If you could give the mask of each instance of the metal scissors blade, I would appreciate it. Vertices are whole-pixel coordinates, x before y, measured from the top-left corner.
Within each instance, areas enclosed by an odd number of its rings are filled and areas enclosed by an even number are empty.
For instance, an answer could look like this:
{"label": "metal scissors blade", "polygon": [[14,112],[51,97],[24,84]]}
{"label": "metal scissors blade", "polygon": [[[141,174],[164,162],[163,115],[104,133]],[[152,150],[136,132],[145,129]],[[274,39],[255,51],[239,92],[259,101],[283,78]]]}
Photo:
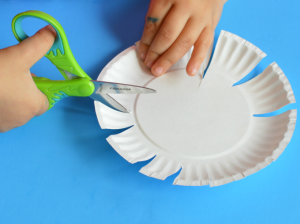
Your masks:
{"label": "metal scissors blade", "polygon": [[120,111],[125,113],[129,113],[129,111],[123,106],[108,94],[108,93],[113,94],[139,94],[152,93],[156,93],[156,90],[144,87],[125,84],[109,82],[90,80],[94,83],[95,89],[92,95],[90,95],[91,98],[98,101],[111,108],[112,109]]}
{"label": "metal scissors blade", "polygon": [[96,81],[92,80],[95,86],[95,89],[97,89],[98,85],[100,90],[96,90],[99,91],[103,92],[101,93],[114,94],[133,94],[156,93],[156,90],[145,87],[138,86],[126,84],[111,82]]}

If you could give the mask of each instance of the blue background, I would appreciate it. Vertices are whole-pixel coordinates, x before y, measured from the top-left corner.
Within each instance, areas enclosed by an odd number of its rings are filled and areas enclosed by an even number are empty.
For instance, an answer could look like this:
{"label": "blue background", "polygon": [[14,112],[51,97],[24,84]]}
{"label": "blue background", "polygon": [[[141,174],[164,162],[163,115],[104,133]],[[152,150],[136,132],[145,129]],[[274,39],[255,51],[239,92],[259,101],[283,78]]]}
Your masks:
{"label": "blue background", "polygon": [[[279,159],[266,168],[242,180],[219,187],[193,187],[173,186],[174,175],[162,181],[147,177],[137,171],[148,162],[142,162],[132,165],[119,156],[105,140],[109,135],[119,133],[121,130],[101,130],[95,114],[93,101],[87,98],[68,98],[43,115],[33,119],[24,126],[0,135],[0,223],[162,223],[298,223],[300,207],[300,175],[299,127],[295,130],[293,139]],[[103,68],[115,55],[135,43],[141,37],[145,15],[147,11],[149,0],[103,0],[79,2],[70,1],[0,1],[0,49],[17,43],[11,30],[11,20],[18,13],[32,9],[39,10],[49,13],[63,25],[69,40],[70,45],[75,57],[84,70],[95,80]],[[273,61],[277,62],[291,82],[297,100],[300,100],[299,54],[300,50],[299,40],[300,2],[296,0],[253,0],[249,1],[229,0],[225,5],[222,17],[216,31],[216,38],[222,29],[232,32],[246,39],[262,49],[268,55],[249,76],[255,76]],[[44,57],[30,70],[35,74],[59,80],[60,74]],[[24,21],[25,30],[31,35],[45,24],[36,20]],[[298,103],[283,109],[298,108]]]}

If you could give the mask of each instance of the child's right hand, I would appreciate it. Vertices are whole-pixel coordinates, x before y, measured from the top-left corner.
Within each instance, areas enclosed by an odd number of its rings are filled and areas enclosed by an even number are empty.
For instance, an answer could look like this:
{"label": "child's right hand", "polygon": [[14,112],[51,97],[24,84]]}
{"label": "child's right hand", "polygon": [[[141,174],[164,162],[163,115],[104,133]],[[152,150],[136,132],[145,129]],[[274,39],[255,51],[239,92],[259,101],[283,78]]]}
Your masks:
{"label": "child's right hand", "polygon": [[28,38],[17,45],[2,49],[0,49],[0,132],[5,132],[13,128],[23,125],[35,116],[38,116],[44,113],[48,108],[48,102],[47,98],[37,87],[32,79],[32,75],[29,70],[32,66],[34,64],[46,54],[53,44],[56,34],[55,30],[49,25],[38,31],[34,36]]}

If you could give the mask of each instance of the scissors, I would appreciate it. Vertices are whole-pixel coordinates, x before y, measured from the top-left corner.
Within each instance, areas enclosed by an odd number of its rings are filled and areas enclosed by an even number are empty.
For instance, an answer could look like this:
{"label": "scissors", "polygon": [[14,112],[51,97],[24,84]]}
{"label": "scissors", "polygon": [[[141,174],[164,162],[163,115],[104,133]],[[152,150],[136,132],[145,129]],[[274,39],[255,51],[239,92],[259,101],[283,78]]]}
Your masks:
{"label": "scissors", "polygon": [[12,23],[12,29],[16,39],[20,42],[29,37],[23,30],[21,24],[23,19],[31,17],[43,20],[52,26],[56,31],[57,35],[53,45],[49,51],[45,55],[57,68],[63,76],[65,80],[51,80],[47,78],[39,77],[32,77],[39,90],[43,92],[47,97],[49,101],[49,106],[48,110],[52,108],[57,102],[66,97],[74,96],[81,97],[89,97],[117,111],[129,113],[127,109],[108,94],[131,94],[152,93],[156,93],[155,90],[144,87],[118,83],[98,81],[93,80],[84,72],[75,59],[71,51],[65,32],[59,22],[54,18],[46,13],[40,11],[30,10],[19,14],[14,17]]}

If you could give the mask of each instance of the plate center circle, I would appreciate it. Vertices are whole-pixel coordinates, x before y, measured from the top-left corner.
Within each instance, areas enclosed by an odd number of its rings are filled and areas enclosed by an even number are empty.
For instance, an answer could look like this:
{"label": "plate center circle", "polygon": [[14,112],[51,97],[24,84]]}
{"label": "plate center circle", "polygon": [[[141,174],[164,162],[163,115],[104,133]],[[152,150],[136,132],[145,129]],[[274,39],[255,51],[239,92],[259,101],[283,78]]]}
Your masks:
{"label": "plate center circle", "polygon": [[146,137],[154,144],[163,150],[176,154],[195,157],[212,156],[226,151],[238,143],[246,133],[251,116],[247,102],[245,98],[237,86],[232,87],[230,82],[224,75],[207,74],[199,88],[200,81],[199,77],[189,77],[184,70],[178,70],[166,74],[148,83],[147,87],[157,90],[157,94],[141,94],[138,98],[136,102],[135,108],[137,123],[139,127]]}

